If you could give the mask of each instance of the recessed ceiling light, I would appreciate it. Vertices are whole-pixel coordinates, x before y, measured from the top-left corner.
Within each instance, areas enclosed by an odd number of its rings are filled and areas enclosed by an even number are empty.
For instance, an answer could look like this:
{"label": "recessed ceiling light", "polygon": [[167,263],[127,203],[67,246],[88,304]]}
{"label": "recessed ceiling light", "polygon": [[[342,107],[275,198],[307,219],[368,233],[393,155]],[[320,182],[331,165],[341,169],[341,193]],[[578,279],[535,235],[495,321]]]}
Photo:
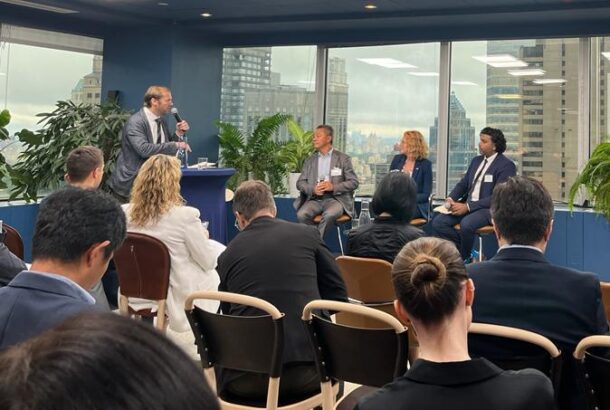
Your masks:
{"label": "recessed ceiling light", "polygon": [[513,76],[537,76],[546,74],[545,70],[539,69],[521,69],[519,70],[508,70],[508,73]]}
{"label": "recessed ceiling light", "polygon": [[389,58],[358,58],[358,61],[373,65],[377,65],[386,68],[418,68],[411,64],[400,61],[395,59]]}
{"label": "recessed ceiling light", "polygon": [[517,94],[496,94],[495,97],[499,99],[508,99],[506,100],[515,99],[521,99],[522,97],[521,95]]}
{"label": "recessed ceiling light", "polygon": [[477,56],[473,56],[474,59],[480,61],[493,67],[500,68],[506,68],[527,67],[528,65],[527,63],[511,55],[507,54],[497,54],[499,55]]}
{"label": "recessed ceiling light", "polygon": [[0,76],[5,76],[6,74],[7,73],[1,72],[0,71]]}
{"label": "recessed ceiling light", "polygon": [[602,52],[602,54],[601,52],[602,56],[609,60],[610,60],[610,52]]}
{"label": "recessed ceiling light", "polygon": [[467,81],[452,81],[451,84],[454,85],[474,86],[478,85],[477,84],[473,82]]}
{"label": "recessed ceiling light", "polygon": [[537,80],[533,80],[533,83],[541,85],[550,84],[562,84],[566,82],[566,80],[564,79],[535,79]]}
{"label": "recessed ceiling light", "polygon": [[408,74],[416,76],[429,77],[434,77],[439,75],[438,73],[434,72],[409,72]]}
{"label": "recessed ceiling light", "polygon": [[62,14],[70,14],[79,13],[78,11],[60,7],[41,4],[38,4],[31,1],[23,0],[0,0],[0,2],[20,6],[27,7],[35,9],[57,13]]}
{"label": "recessed ceiling light", "polygon": [[212,16],[212,14],[208,12],[205,12],[201,13],[201,16],[205,18],[208,18]]}
{"label": "recessed ceiling light", "polygon": [[160,6],[168,6],[168,3],[166,2],[158,2],[157,5]]}
{"label": "recessed ceiling light", "polygon": [[368,10],[376,9],[377,7],[376,5],[372,4],[367,4],[363,7],[365,7],[365,9],[370,9]]}

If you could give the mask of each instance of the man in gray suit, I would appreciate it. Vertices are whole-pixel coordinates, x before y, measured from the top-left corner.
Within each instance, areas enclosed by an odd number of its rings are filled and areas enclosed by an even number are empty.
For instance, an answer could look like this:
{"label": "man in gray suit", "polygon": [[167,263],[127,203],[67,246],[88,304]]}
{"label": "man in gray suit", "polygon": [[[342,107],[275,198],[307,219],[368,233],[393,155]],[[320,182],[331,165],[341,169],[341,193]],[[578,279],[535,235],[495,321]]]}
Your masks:
{"label": "man in gray suit", "polygon": [[296,184],[297,188],[300,192],[300,196],[294,204],[299,222],[312,225],[314,217],[321,214],[321,221],[318,226],[321,237],[323,238],[329,226],[333,225],[336,219],[345,213],[352,217],[354,205],[353,193],[360,183],[353,170],[351,158],[347,155],[334,149],[332,145],[333,137],[333,128],[328,125],[319,125],[314,132],[313,145],[317,152],[308,158],[304,163],[302,172]]}
{"label": "man in gray suit", "polygon": [[144,107],[130,117],[123,128],[122,137],[122,145],[115,169],[108,182],[109,187],[116,198],[122,203],[129,203],[129,197],[133,181],[143,163],[151,156],[157,154],[175,155],[179,149],[190,151],[189,145],[181,139],[190,126],[184,121],[176,123],[176,130],[174,134],[170,134],[167,124],[162,117],[170,112],[173,105],[171,91],[165,86],[150,86],[144,96]]}

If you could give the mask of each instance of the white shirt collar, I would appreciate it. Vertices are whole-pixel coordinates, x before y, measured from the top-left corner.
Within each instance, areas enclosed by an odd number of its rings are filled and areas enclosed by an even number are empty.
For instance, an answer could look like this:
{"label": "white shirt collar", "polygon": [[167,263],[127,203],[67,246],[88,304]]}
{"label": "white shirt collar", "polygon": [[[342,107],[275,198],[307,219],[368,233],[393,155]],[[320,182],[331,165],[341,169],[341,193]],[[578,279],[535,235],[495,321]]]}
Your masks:
{"label": "white shirt collar", "polygon": [[504,249],[518,248],[522,248],[535,250],[543,254],[543,251],[537,247],[528,245],[511,244],[507,244],[502,246],[498,249],[498,252]]}
{"label": "white shirt collar", "polygon": [[325,155],[318,151],[318,155],[321,157],[326,157],[331,156],[333,151],[334,151],[334,148],[331,148]]}
{"label": "white shirt collar", "polygon": [[487,163],[490,164],[494,161],[498,154],[497,152],[492,155],[488,157],[484,157],[484,159],[487,159]]}
{"label": "white shirt collar", "polygon": [[143,107],[145,115],[149,121],[154,121],[159,118],[161,117],[156,115],[147,107]]}

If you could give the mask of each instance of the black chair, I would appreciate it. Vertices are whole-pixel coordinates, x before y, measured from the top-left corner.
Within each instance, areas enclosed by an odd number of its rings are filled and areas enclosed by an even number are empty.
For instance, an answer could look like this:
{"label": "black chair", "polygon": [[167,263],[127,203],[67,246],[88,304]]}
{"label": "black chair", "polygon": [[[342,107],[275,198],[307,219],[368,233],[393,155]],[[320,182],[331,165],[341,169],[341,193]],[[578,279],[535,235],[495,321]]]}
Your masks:
{"label": "black chair", "polygon": [[[284,339],[283,328],[284,314],[271,304],[259,298],[226,292],[200,291],[189,295],[185,302],[186,314],[192,329],[207,379],[214,388],[214,366],[230,369],[267,374],[270,375],[266,402],[252,403],[242,398],[224,395],[219,397],[222,409],[231,409],[240,410],[254,408],[260,408],[286,410],[304,410],[319,406],[322,402],[322,394],[318,393],[312,396],[294,398],[278,406]],[[198,298],[251,306],[263,311],[261,316],[232,316],[208,312],[194,305]]]}
{"label": "black chair", "polygon": [[472,323],[469,329],[469,336],[468,340],[469,352],[472,357],[483,357],[505,370],[521,370],[527,368],[537,369],[549,377],[552,383],[557,397],[561,375],[561,352],[549,339],[539,334],[518,328],[481,323]]}
{"label": "black chair", "polygon": [[15,228],[5,223],[3,225],[3,230],[6,232],[4,238],[4,243],[11,252],[16,256],[23,260],[24,258],[24,245],[23,240],[19,232]]}
{"label": "black chair", "polygon": [[593,348],[610,348],[610,336],[591,336],[585,338],[579,342],[573,354],[576,361],[578,371],[579,381],[583,389],[587,404],[589,410],[606,410],[610,409],[610,360],[588,351]]}
{"label": "black chair", "polygon": [[[406,372],[408,345],[407,329],[395,318],[386,313],[368,307],[335,301],[317,300],[309,303],[305,306],[302,318],[308,328],[316,358],[316,363],[321,380],[323,400],[323,410],[331,410],[335,405],[335,396],[332,390],[332,379],[364,385],[341,399],[335,408],[352,409],[359,398],[390,382]],[[388,324],[386,329],[360,328],[336,324],[311,313],[315,310],[328,310],[338,312],[348,312],[354,315],[361,315]]]}

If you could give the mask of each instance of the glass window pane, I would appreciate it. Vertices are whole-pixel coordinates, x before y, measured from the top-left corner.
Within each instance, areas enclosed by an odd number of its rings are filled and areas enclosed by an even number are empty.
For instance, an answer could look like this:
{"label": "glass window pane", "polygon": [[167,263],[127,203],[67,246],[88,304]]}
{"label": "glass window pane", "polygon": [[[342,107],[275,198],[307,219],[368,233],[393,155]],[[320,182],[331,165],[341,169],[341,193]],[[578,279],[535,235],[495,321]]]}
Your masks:
{"label": "glass window pane", "polygon": [[335,147],[351,156],[360,184],[357,195],[373,195],[377,183],[388,173],[392,157],[398,153],[394,148],[405,130],[419,130],[430,145],[430,159],[435,170],[435,142],[431,137],[437,118],[440,44],[436,43],[329,49],[326,122],[335,129]]}
{"label": "glass window pane", "polygon": [[578,140],[577,136],[578,112],[578,39],[540,39],[534,40],[459,42],[452,44],[452,74],[449,139],[448,187],[450,191],[464,173],[472,157],[477,154],[478,132],[487,125],[504,131],[507,141],[506,155],[516,162],[518,174],[532,177],[542,182],[555,200],[565,201],[570,187],[576,176],[578,163]]}
{"label": "glass window pane", "polygon": [[590,104],[591,122],[590,126],[591,146],[592,151],[599,143],[609,141],[608,122],[610,119],[608,107],[609,99],[608,90],[608,83],[610,79],[610,37],[591,38],[591,99]]}

